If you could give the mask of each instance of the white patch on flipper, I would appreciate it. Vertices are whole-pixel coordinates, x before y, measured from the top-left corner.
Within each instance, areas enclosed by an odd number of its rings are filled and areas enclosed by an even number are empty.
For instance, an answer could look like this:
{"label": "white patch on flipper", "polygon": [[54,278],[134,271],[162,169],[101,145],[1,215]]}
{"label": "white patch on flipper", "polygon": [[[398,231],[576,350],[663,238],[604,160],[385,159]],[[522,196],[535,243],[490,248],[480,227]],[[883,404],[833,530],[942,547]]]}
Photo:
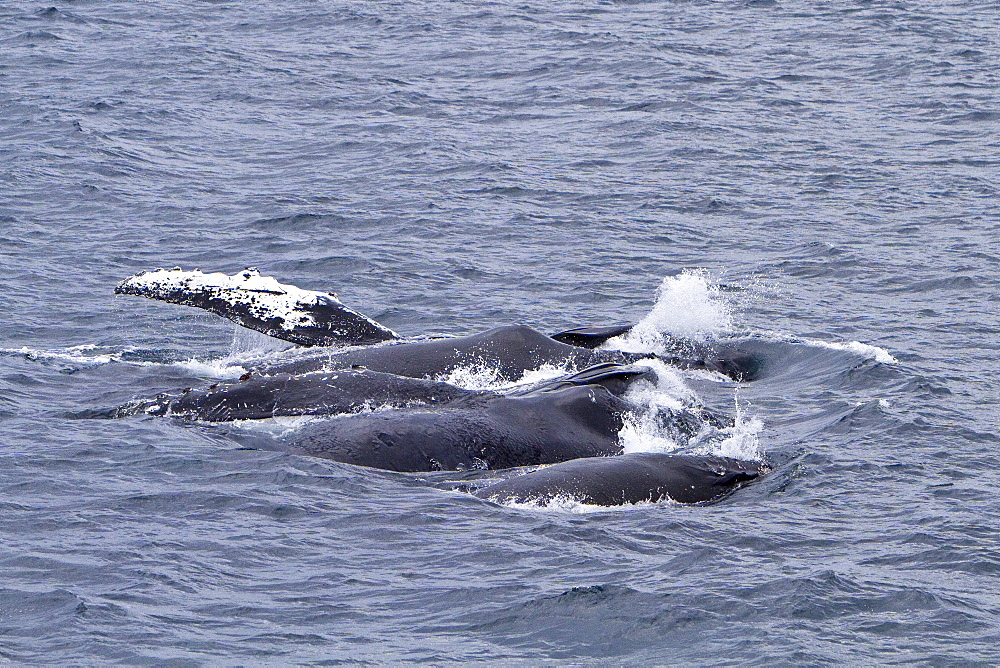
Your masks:
{"label": "white patch on flipper", "polygon": [[127,291],[136,290],[140,295],[164,299],[176,292],[209,295],[232,304],[240,304],[246,306],[253,316],[261,319],[280,318],[282,329],[292,330],[298,327],[316,324],[311,315],[304,310],[331,301],[335,306],[368,322],[375,328],[397,336],[394,332],[371,319],[343,305],[335,294],[302,289],[294,286],[282,284],[272,277],[262,276],[256,268],[249,268],[232,276],[220,272],[204,273],[199,270],[187,271],[176,269],[161,269],[139,273],[122,281],[118,286],[120,290]]}

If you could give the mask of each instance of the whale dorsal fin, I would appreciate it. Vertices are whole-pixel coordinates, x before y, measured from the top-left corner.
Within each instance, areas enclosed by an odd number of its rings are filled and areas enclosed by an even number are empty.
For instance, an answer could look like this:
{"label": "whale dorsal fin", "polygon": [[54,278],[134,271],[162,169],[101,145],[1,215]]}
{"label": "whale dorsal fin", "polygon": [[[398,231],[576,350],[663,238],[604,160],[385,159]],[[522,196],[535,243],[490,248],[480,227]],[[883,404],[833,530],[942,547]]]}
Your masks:
{"label": "whale dorsal fin", "polygon": [[625,334],[635,325],[629,324],[604,327],[580,327],[563,331],[549,336],[553,339],[566,344],[589,349],[595,349],[610,339]]}

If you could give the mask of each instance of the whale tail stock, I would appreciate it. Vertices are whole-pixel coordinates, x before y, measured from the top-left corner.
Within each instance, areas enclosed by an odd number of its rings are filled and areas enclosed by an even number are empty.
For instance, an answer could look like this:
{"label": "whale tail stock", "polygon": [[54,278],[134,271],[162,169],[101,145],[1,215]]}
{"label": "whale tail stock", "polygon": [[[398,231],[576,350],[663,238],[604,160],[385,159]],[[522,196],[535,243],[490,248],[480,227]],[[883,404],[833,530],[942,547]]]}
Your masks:
{"label": "whale tail stock", "polygon": [[115,289],[115,293],[141,296],[166,302],[205,309],[247,328],[261,332],[269,336],[305,346],[326,346],[340,344],[369,344],[398,339],[398,335],[390,329],[347,307],[334,294],[301,289],[280,283],[273,278],[263,276],[253,267],[231,276],[221,273],[203,273],[199,270],[187,271],[175,268],[142,272],[124,280]]}

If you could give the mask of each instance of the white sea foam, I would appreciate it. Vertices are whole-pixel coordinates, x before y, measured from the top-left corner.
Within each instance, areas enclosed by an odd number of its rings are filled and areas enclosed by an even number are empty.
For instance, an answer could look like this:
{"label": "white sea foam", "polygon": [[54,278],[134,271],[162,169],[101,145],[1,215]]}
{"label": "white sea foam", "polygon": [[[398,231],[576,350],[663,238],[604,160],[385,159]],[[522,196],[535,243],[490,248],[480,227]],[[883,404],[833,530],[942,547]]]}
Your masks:
{"label": "white sea foam", "polygon": [[477,390],[501,391],[522,385],[536,383],[555,378],[577,370],[568,364],[557,365],[553,364],[544,364],[537,368],[525,370],[520,378],[510,381],[501,378],[498,370],[486,363],[456,367],[451,371],[435,376],[435,380],[448,383],[464,389]]}
{"label": "white sea foam", "polygon": [[685,383],[681,372],[658,360],[647,360],[640,363],[653,369],[657,377],[656,383],[641,381],[634,383],[624,397],[640,409],[636,412],[625,417],[619,440],[625,453],[640,452],[670,453],[679,451],[728,457],[759,462],[763,459],[763,449],[758,438],[764,423],[754,416],[747,416],[737,397],[734,408],[735,417],[733,426],[720,428],[705,422],[700,430],[692,436],[686,436],[663,423],[661,417],[664,412],[675,411],[696,410],[700,408],[700,399]]}
{"label": "white sea foam", "polygon": [[815,340],[802,340],[809,345],[837,350],[849,351],[884,364],[897,364],[898,360],[887,350],[878,346],[857,341],[843,342],[844,343]]}
{"label": "white sea foam", "polygon": [[1,348],[0,354],[21,355],[31,360],[52,361],[66,363],[78,368],[90,368],[110,364],[124,364],[134,366],[142,366],[177,367],[198,376],[220,379],[228,379],[237,378],[246,372],[245,368],[235,363],[234,359],[230,357],[204,361],[194,358],[169,362],[162,362],[129,358],[128,356],[139,351],[133,347],[126,347],[116,350],[89,344],[53,349],[36,349],[27,347],[17,348]]}
{"label": "white sea foam", "polygon": [[553,512],[565,514],[583,514],[631,511],[637,508],[670,505],[681,505],[668,498],[655,503],[644,501],[633,504],[624,504],[613,506],[604,506],[584,503],[578,500],[571,495],[566,494],[553,497],[545,500],[539,499],[522,502],[506,501],[499,504],[517,510],[549,513]]}
{"label": "white sea foam", "polygon": [[737,412],[734,426],[715,430],[714,438],[710,438],[691,451],[695,454],[707,454],[747,461],[755,461],[760,462],[764,460],[764,453],[759,437],[764,427],[763,423],[757,416],[747,417]]}
{"label": "white sea foam", "polygon": [[679,371],[658,360],[645,360],[639,363],[652,369],[656,375],[656,383],[643,380],[633,383],[623,398],[640,408],[639,412],[625,417],[623,427],[619,433],[619,439],[625,453],[640,452],[671,452],[683,447],[660,424],[658,416],[662,410],[677,411],[696,404],[697,399],[694,393],[684,382]]}
{"label": "white sea foam", "polygon": [[51,349],[38,349],[26,347],[16,348],[0,348],[0,354],[11,355],[19,355],[31,360],[49,360],[66,362],[80,366],[98,366],[114,362],[122,361],[122,355],[135,351],[135,348],[127,348],[112,352],[91,343],[63,348]]}
{"label": "white sea foam", "polygon": [[259,433],[278,438],[283,438],[295,432],[304,426],[321,418],[314,416],[280,416],[262,419],[233,421],[231,424],[246,431]]}
{"label": "white sea foam", "polygon": [[763,461],[763,450],[758,436],[763,429],[763,422],[757,417],[748,418],[738,415],[733,426],[720,428],[705,424],[701,430],[691,438],[683,439],[672,435],[656,418],[654,413],[648,411],[627,417],[619,436],[624,453],[642,452],[702,454],[719,456],[748,461]]}
{"label": "white sea foam", "polygon": [[232,362],[229,358],[204,361],[192,358],[188,360],[173,362],[168,365],[182,369],[196,376],[210,378],[227,380],[238,378],[246,373],[247,369]]}
{"label": "white sea foam", "polygon": [[470,365],[458,367],[446,373],[436,375],[435,380],[448,383],[468,390],[495,390],[503,385],[499,378],[499,373],[496,368],[486,365]]}
{"label": "white sea foam", "polygon": [[663,353],[665,349],[665,337],[680,338],[701,341],[732,331],[732,318],[731,307],[705,270],[686,270],[679,275],[665,278],[658,289],[657,300],[650,312],[625,334],[608,341],[604,347],[623,351]]}

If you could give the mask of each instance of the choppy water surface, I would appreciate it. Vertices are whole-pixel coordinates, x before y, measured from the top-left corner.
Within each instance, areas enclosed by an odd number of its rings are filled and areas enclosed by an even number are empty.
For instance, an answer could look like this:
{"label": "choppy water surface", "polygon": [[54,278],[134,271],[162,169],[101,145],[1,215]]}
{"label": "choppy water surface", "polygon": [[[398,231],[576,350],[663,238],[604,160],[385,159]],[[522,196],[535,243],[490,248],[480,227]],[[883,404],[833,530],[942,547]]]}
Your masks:
{"label": "choppy water surface", "polygon": [[[1000,595],[998,351],[1000,115],[996,2],[539,2],[137,3],[80,1],[54,6],[23,2],[0,4],[0,451],[0,656],[17,662],[540,661],[649,663],[1000,662]],[[740,386],[692,373],[676,375],[670,391],[741,416],[742,431],[728,444],[747,457],[759,449],[776,470],[768,477],[710,506],[650,505],[612,510],[507,508],[452,491],[435,476],[389,474],[266,450],[242,449],[234,428],[155,419],[79,420],[69,414],[225,377],[236,359],[271,345],[199,311],[110,295],[116,281],[139,270],[174,265],[232,272],[251,265],[301,287],[337,291],[345,301],[403,334],[463,334],[518,321],[547,330],[641,320],[654,332],[752,340],[766,362],[762,379]],[[632,449],[665,447],[639,425],[623,437]]]}

